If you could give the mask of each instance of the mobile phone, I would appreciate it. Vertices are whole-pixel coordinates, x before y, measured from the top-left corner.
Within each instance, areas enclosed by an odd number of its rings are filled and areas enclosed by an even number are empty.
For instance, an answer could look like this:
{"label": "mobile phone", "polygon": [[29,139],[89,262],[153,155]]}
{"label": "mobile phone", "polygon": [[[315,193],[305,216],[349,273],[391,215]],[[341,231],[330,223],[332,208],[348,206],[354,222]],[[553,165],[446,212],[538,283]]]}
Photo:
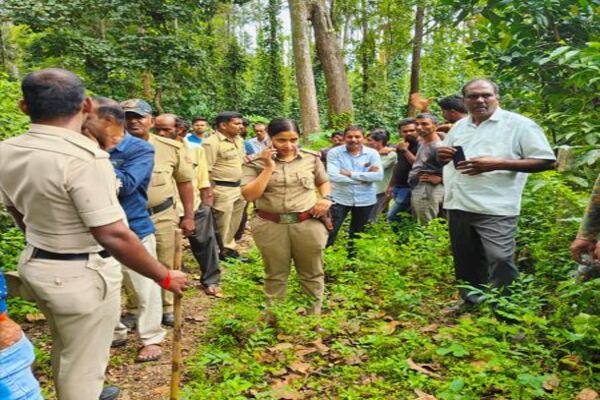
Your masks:
{"label": "mobile phone", "polygon": [[455,167],[457,167],[459,162],[463,161],[467,160],[466,159],[462,146],[453,146],[453,147],[456,151],[453,157],[453,162]]}
{"label": "mobile phone", "polygon": [[273,151],[272,155],[271,156],[274,161],[277,157],[277,153],[275,147],[271,144],[269,147],[269,149]]}

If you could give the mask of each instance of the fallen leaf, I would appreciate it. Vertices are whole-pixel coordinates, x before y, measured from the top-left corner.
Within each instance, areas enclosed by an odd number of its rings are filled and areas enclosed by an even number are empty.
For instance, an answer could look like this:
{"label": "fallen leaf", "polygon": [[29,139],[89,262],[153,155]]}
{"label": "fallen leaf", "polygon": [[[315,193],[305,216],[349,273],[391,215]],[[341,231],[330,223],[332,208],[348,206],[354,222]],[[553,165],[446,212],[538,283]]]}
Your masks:
{"label": "fallen leaf", "polygon": [[303,399],[303,395],[296,390],[287,386],[283,386],[281,387],[277,387],[270,391],[270,396],[276,399],[287,400],[299,400]]}
{"label": "fallen leaf", "polygon": [[280,343],[274,346],[269,348],[268,350],[275,353],[276,352],[280,352],[286,350],[291,349],[294,347],[293,344],[285,342],[284,343]]}
{"label": "fallen leaf", "polygon": [[311,369],[311,365],[306,363],[298,362],[292,363],[289,367],[292,371],[297,372],[301,374],[305,374]]}
{"label": "fallen leaf", "polygon": [[383,329],[382,327],[382,332],[385,334],[392,334],[401,323],[398,321],[393,320],[384,325]]}
{"label": "fallen leaf", "polygon": [[595,391],[591,389],[587,388],[585,388],[576,396],[575,400],[596,400],[600,398],[599,394]]}
{"label": "fallen leaf", "polygon": [[281,377],[287,374],[287,369],[283,368],[282,369],[276,370],[271,372],[272,375],[277,377]]}
{"label": "fallen leaf", "polygon": [[27,315],[26,313],[25,319],[29,322],[45,321],[46,319],[42,313],[28,313]]}
{"label": "fallen leaf", "polygon": [[415,393],[418,397],[414,400],[437,400],[435,396],[426,393],[418,389],[414,389]]}
{"label": "fallen leaf", "polygon": [[581,359],[579,356],[575,355],[567,355],[559,360],[559,364],[562,368],[570,371],[577,372],[581,370]]}
{"label": "fallen leaf", "polygon": [[360,355],[354,355],[344,358],[344,363],[347,365],[355,365],[362,364],[363,362]]}
{"label": "fallen leaf", "polygon": [[434,323],[432,324],[431,324],[421,328],[420,331],[423,333],[429,333],[437,331],[438,327],[438,324]]}
{"label": "fallen leaf", "polygon": [[277,335],[277,339],[281,341],[291,341],[295,338],[293,336],[282,334],[281,333]]}
{"label": "fallen leaf", "polygon": [[202,322],[206,321],[206,316],[200,315],[196,316],[187,316],[186,315],[185,320],[189,321],[198,322]]}
{"label": "fallen leaf", "polygon": [[317,348],[299,347],[295,352],[295,354],[299,357],[303,357],[309,354],[310,354],[314,353],[318,351]]}
{"label": "fallen leaf", "polygon": [[254,355],[254,357],[258,362],[265,363],[271,363],[275,361],[275,359],[271,354],[265,353],[260,353],[256,352],[252,354]]}
{"label": "fallen leaf", "polygon": [[161,396],[162,397],[167,397],[170,393],[170,386],[166,385],[164,385],[153,389],[152,392],[157,394]]}
{"label": "fallen leaf", "polygon": [[321,338],[318,339],[312,342],[309,343],[314,346],[322,355],[328,353],[329,351],[329,347],[323,344]]}
{"label": "fallen leaf", "polygon": [[410,358],[409,357],[406,361],[410,369],[424,374],[433,378],[440,379],[442,378],[442,376],[424,367],[428,366],[430,365],[424,364],[420,364],[422,365],[417,364]]}
{"label": "fallen leaf", "polygon": [[550,375],[550,376],[546,378],[542,385],[545,390],[549,391],[553,391],[559,387],[560,383],[560,381],[558,377],[554,375]]}

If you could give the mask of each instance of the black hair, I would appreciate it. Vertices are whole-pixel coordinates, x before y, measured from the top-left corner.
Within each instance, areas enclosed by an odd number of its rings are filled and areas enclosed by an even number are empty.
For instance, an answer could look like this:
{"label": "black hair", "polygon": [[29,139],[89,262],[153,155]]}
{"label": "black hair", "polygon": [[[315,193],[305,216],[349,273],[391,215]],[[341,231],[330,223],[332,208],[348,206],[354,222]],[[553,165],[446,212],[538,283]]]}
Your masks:
{"label": "black hair", "polygon": [[331,135],[331,138],[333,138],[337,136],[342,136],[344,135],[344,131],[340,130],[336,130],[338,131],[334,131]]}
{"label": "black hair", "polygon": [[384,146],[386,146],[389,140],[389,136],[390,136],[387,130],[383,128],[374,128],[369,132],[368,136],[373,140],[380,142],[382,142]]}
{"label": "black hair", "polygon": [[203,121],[208,123],[208,119],[204,117],[200,116],[197,116],[192,119],[192,124],[193,124],[199,121]]}
{"label": "black hair", "polygon": [[58,68],[47,68],[29,74],[22,80],[21,87],[24,101],[27,106],[28,112],[32,122],[52,119],[73,117],[78,113],[85,98],[85,87],[83,81],[76,75],[70,71]]}
{"label": "black hair", "polygon": [[436,116],[430,113],[420,113],[414,118],[417,119],[429,119],[436,125],[438,125],[438,120]]}
{"label": "black hair", "polygon": [[189,122],[182,117],[178,116],[176,116],[176,123],[175,125],[177,128],[181,128],[182,127],[186,129],[186,131],[189,130],[190,126]]}
{"label": "black hair", "polygon": [[358,125],[351,125],[344,129],[343,133],[345,136],[348,132],[353,131],[357,131],[361,132],[361,134],[365,135],[364,129],[362,126]]}
{"label": "black hair", "polygon": [[299,134],[299,129],[297,123],[293,119],[285,118],[276,118],[271,120],[267,126],[267,133],[271,138],[282,132],[291,131],[295,132]]}
{"label": "black hair", "polygon": [[451,110],[466,114],[468,111],[464,105],[462,96],[457,95],[451,95],[441,99],[437,101],[438,104],[442,110],[447,110],[451,111]]}
{"label": "black hair", "polygon": [[215,127],[217,127],[218,128],[221,123],[226,123],[234,119],[238,118],[243,119],[243,115],[241,113],[228,111],[229,112],[223,112],[218,114],[215,118]]}
{"label": "black hair", "polygon": [[462,86],[461,91],[461,92],[464,98],[466,91],[468,87],[477,82],[485,82],[491,85],[493,89],[496,96],[500,96],[500,90],[498,85],[493,81],[489,79],[485,78],[476,78],[469,81]]}
{"label": "black hair", "polygon": [[96,112],[99,118],[105,117],[106,115],[110,115],[114,118],[118,125],[124,126],[126,117],[125,112],[119,102],[109,98],[101,96],[93,96],[92,99],[94,102],[98,104],[98,108]]}
{"label": "black hair", "polygon": [[408,125],[415,124],[415,119],[413,118],[406,118],[399,121],[397,127],[399,129],[404,126]]}
{"label": "black hair", "polygon": [[242,118],[242,122],[245,127],[248,127],[250,125],[250,121],[246,118]]}

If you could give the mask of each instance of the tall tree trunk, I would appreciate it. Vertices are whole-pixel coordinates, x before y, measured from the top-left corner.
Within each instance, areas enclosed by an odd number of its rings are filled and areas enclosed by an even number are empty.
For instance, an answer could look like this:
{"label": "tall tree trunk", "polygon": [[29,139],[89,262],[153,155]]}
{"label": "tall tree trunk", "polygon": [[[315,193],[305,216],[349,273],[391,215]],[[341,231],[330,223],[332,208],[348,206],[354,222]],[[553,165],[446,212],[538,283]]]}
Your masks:
{"label": "tall tree trunk", "polygon": [[367,95],[369,87],[369,54],[370,49],[369,48],[370,44],[368,40],[368,36],[369,32],[368,27],[368,19],[367,0],[361,0],[361,28],[362,34],[361,55],[362,85],[362,93],[363,97]]}
{"label": "tall tree trunk", "polygon": [[320,131],[320,125],[315,83],[311,58],[310,53],[310,44],[306,26],[307,14],[304,0],[288,0],[290,10],[292,30],[292,40],[294,56],[296,81],[299,94],[301,119],[304,135]]}
{"label": "tall tree trunk", "polygon": [[326,0],[305,0],[309,7],[308,14],[313,26],[318,57],[323,67],[327,88],[329,111],[330,126],[334,128],[341,128],[345,127],[351,123],[353,118],[353,109],[352,98],[345,70],[344,60],[341,51],[339,39],[333,27]]}
{"label": "tall tree trunk", "polygon": [[408,117],[414,117],[416,113],[416,109],[410,100],[411,100],[411,95],[420,91],[420,74],[421,54],[423,38],[424,22],[425,7],[422,1],[418,1],[417,5],[415,19],[415,28],[413,42],[413,47],[411,67],[410,84],[408,107]]}
{"label": "tall tree trunk", "polygon": [[143,94],[143,98],[147,101],[153,98],[154,96],[153,97],[152,85],[154,78],[151,72],[147,71],[146,71],[142,73]]}

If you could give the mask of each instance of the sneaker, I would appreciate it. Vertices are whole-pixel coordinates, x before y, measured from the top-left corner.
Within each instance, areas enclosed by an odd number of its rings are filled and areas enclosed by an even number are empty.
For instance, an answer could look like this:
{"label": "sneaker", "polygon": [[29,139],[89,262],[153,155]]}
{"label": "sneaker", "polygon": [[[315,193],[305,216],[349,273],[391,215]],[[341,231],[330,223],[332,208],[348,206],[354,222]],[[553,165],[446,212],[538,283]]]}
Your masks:
{"label": "sneaker", "polygon": [[166,326],[173,327],[174,325],[175,320],[174,313],[170,312],[171,313],[163,313],[162,320],[162,324]]}

